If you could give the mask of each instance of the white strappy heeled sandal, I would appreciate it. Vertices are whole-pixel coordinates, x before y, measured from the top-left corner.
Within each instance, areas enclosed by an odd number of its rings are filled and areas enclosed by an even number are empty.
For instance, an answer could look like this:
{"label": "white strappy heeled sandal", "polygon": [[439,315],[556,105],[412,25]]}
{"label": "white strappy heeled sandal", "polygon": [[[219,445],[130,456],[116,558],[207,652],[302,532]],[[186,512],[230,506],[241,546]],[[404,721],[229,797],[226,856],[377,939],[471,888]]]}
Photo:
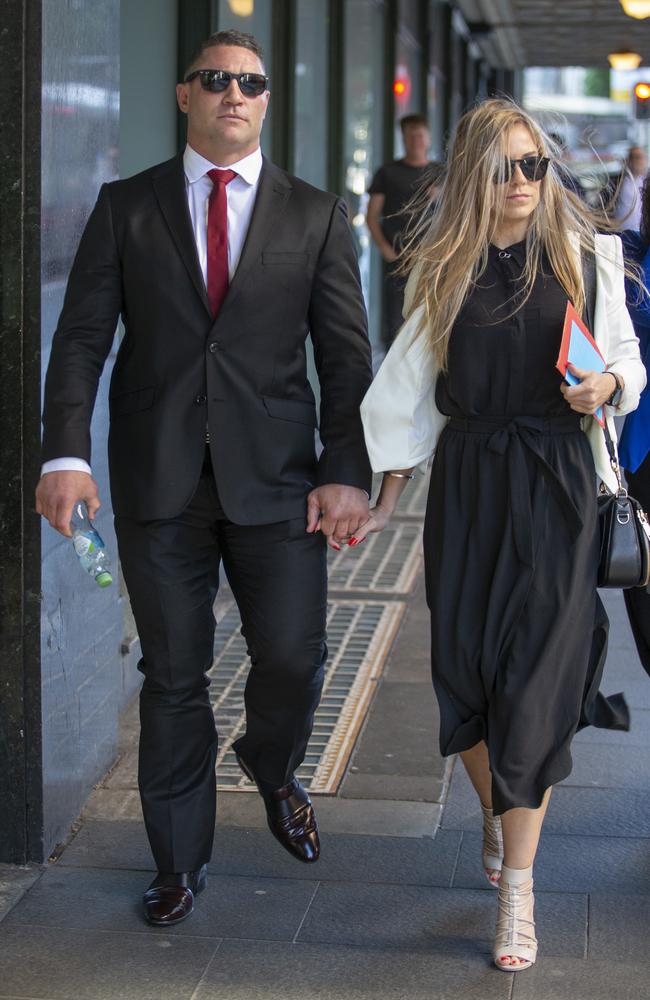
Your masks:
{"label": "white strappy heeled sandal", "polygon": [[500,880],[504,853],[502,828],[500,816],[494,816],[492,808],[484,807],[481,802],[481,807],[483,815],[483,835],[482,860],[486,876],[492,887],[497,888]]}
{"label": "white strappy heeled sandal", "polygon": [[[537,941],[535,934],[532,866],[525,869],[513,869],[503,866],[499,885],[497,923],[493,956],[495,965],[502,971],[511,972],[521,971],[530,967],[535,962],[537,953]],[[521,961],[514,965],[509,962],[510,958],[517,958]]]}

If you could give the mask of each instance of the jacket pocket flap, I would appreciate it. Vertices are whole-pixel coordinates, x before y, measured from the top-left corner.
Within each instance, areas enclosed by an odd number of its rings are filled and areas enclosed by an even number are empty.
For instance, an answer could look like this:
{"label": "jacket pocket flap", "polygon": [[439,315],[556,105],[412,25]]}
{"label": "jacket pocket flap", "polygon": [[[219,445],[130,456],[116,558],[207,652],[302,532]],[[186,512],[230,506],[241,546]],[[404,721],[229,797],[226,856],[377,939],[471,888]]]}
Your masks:
{"label": "jacket pocket flap", "polygon": [[308,265],[310,257],[309,253],[299,252],[278,252],[266,251],[262,253],[262,265],[299,264]]}
{"label": "jacket pocket flap", "polygon": [[305,424],[310,426],[315,427],[317,423],[315,404],[308,402],[264,396],[262,399],[267,412],[271,417]]}
{"label": "jacket pocket flap", "polygon": [[150,386],[118,393],[110,397],[110,411],[113,416],[123,415],[140,411],[150,408],[153,404],[156,388],[155,386]]}

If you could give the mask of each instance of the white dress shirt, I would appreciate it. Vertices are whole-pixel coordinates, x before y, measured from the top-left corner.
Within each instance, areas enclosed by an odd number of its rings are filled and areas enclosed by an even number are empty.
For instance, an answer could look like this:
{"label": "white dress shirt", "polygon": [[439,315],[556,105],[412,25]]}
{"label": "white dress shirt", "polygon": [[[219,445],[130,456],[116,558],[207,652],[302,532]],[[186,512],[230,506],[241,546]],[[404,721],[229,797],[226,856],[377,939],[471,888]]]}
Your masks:
{"label": "white dress shirt", "polygon": [[[187,145],[183,157],[188,205],[202,273],[207,287],[207,221],[209,197],[213,187],[211,179],[207,175],[213,168],[234,170],[238,175],[226,186],[227,206],[228,252],[229,280],[233,277],[239,262],[251,219],[258,188],[263,162],[260,147],[239,161],[226,167],[211,162]],[[44,462],[40,475],[57,471],[79,471],[91,474],[91,468],[83,459],[72,457],[63,457]]]}

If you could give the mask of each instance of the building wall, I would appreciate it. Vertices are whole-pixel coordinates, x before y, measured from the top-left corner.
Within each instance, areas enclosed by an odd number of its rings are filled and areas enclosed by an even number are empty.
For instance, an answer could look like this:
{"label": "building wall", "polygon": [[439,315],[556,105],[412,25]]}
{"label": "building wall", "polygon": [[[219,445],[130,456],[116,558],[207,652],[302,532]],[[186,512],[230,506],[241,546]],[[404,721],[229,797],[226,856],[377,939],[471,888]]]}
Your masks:
{"label": "building wall", "polygon": [[[69,541],[42,522],[41,688],[42,718],[43,843],[45,855],[65,836],[89,791],[114,760],[119,710],[135,681],[132,659],[120,656],[124,627],[124,610],[117,583],[103,591],[80,568]],[[41,188],[41,350],[43,382],[67,278],[83,227],[102,183],[117,177],[119,168],[120,54],[120,0],[44,0],[42,11],[43,53],[42,71]],[[112,523],[106,457],[107,388],[112,356],[101,380],[93,422],[92,468],[103,504],[96,523],[116,564],[116,549]]]}

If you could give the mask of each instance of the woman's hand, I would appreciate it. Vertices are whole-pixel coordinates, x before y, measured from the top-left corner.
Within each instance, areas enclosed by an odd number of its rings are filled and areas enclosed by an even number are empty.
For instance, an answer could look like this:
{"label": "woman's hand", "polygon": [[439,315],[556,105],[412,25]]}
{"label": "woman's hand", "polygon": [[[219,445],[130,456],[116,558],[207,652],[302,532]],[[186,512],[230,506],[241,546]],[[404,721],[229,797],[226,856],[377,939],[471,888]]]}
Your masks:
{"label": "woman's hand", "polygon": [[378,501],[374,508],[369,511],[369,516],[365,523],[357,529],[353,537],[348,540],[348,545],[352,547],[362,542],[366,537],[370,533],[380,532],[387,524],[392,513],[382,506]]}
{"label": "woman's hand", "polygon": [[573,364],[569,363],[568,367],[573,375],[581,380],[576,386],[561,385],[561,392],[573,411],[584,414],[592,414],[609,399],[617,386],[616,381],[611,373],[607,372],[600,373],[576,368]]}

